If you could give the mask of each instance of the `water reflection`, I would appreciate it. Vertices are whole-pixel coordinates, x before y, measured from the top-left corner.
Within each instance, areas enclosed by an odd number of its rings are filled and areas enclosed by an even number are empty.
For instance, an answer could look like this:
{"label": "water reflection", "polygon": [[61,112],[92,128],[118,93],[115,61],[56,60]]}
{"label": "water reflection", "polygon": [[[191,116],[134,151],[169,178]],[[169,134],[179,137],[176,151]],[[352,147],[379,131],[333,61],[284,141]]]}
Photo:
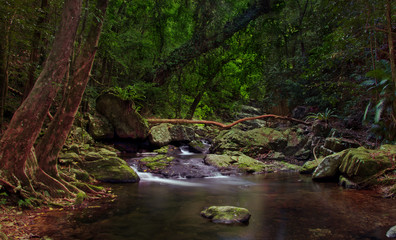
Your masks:
{"label": "water reflection", "polygon": [[[352,191],[344,190],[331,183],[314,183],[308,178],[295,174],[269,174],[238,178],[234,177],[220,178],[192,179],[185,181],[201,185],[197,187],[192,187],[170,184],[162,184],[154,182],[138,184],[112,185],[115,193],[119,196],[116,201],[107,203],[100,209],[89,209],[71,212],[67,215],[58,215],[56,221],[63,225],[63,231],[56,231],[50,227],[58,229],[59,225],[49,224],[43,231],[54,239],[190,239],[274,239],[278,240],[321,239],[386,239],[385,234],[388,228],[394,225],[396,220],[396,210],[394,206],[395,200],[374,198],[370,191]],[[199,214],[202,209],[211,205],[229,205],[245,207],[249,209],[252,215],[249,225],[245,226],[227,226],[210,223]],[[41,220],[55,221],[49,215]]]}

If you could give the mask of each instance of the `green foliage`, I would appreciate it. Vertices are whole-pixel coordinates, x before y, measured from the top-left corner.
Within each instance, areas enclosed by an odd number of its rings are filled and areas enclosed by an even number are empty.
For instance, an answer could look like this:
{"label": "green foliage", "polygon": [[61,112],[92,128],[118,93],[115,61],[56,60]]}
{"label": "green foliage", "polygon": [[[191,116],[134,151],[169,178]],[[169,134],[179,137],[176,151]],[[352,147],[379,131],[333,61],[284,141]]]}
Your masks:
{"label": "green foliage", "polygon": [[[5,205],[7,203],[7,199],[5,198],[9,195],[7,193],[3,192],[4,193],[0,193],[0,197],[1,197],[0,201],[0,205]],[[1,186],[0,184],[0,188],[1,190]]]}
{"label": "green foliage", "polygon": [[366,87],[366,91],[371,92],[373,96],[377,96],[367,104],[364,114],[363,121],[369,122],[370,120],[374,122],[372,126],[372,130],[381,138],[388,140],[393,140],[396,133],[396,121],[393,117],[394,113],[393,104],[396,100],[396,90],[394,89],[389,62],[382,60],[377,64],[378,68],[374,70],[367,72],[366,76],[368,79],[360,84],[365,89]]}
{"label": "green foliage", "polygon": [[20,208],[29,208],[33,207],[33,201],[32,203],[33,199],[31,198],[25,198],[27,199],[22,199],[18,200],[18,202],[17,203]]}
{"label": "green foliage", "polygon": [[324,112],[314,113],[309,114],[306,119],[311,119],[323,121],[327,122],[332,118],[336,117],[338,116],[334,114],[333,110],[326,108],[326,110]]}
{"label": "green foliage", "polygon": [[74,204],[77,205],[81,205],[83,202],[87,197],[86,193],[81,191],[76,195],[75,202]]}

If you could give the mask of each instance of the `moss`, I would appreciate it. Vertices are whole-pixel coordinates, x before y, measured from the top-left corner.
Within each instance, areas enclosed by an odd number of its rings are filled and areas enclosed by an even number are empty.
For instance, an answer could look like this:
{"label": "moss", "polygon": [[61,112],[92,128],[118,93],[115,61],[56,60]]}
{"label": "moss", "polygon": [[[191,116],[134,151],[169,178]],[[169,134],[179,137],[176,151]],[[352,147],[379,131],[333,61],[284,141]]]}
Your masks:
{"label": "moss", "polygon": [[310,174],[314,172],[318,165],[318,162],[315,160],[311,161],[309,161],[305,162],[303,166],[299,169],[299,172],[302,174]]}
{"label": "moss", "polygon": [[154,152],[161,154],[167,154],[168,152],[169,146],[164,146],[159,149],[154,150]]}
{"label": "moss", "polygon": [[247,209],[243,208],[236,207],[230,206],[211,206],[211,207],[204,209],[201,213],[202,216],[210,219],[215,223],[231,224],[236,223],[247,223],[249,220],[251,215]]}
{"label": "moss", "polygon": [[232,156],[231,158],[236,161],[234,164],[235,165],[240,169],[246,172],[252,173],[255,172],[260,172],[264,171],[266,167],[265,164],[254,159],[245,155],[241,155],[243,156]]}
{"label": "moss", "polygon": [[230,166],[235,160],[233,160],[230,156],[226,155],[220,155],[212,154],[208,154],[205,158],[205,163],[214,166],[218,168],[225,168]]}
{"label": "moss", "polygon": [[81,205],[83,201],[87,198],[87,196],[85,192],[81,192],[81,190],[76,196],[74,204],[77,205]]}
{"label": "moss", "polygon": [[343,173],[350,179],[357,182],[362,181],[367,178],[392,165],[390,161],[389,156],[386,151],[378,150],[372,150],[361,147],[356,149],[350,149],[343,159],[341,164],[339,168],[341,173]]}
{"label": "moss", "polygon": [[90,178],[88,172],[84,171],[85,170],[76,169],[72,168],[71,172],[74,174],[76,179],[81,181],[88,182],[90,181]]}
{"label": "moss", "polygon": [[170,157],[161,154],[154,157],[147,157],[140,160],[140,162],[144,163],[144,165],[152,170],[161,170],[166,168],[174,159],[174,157]]}

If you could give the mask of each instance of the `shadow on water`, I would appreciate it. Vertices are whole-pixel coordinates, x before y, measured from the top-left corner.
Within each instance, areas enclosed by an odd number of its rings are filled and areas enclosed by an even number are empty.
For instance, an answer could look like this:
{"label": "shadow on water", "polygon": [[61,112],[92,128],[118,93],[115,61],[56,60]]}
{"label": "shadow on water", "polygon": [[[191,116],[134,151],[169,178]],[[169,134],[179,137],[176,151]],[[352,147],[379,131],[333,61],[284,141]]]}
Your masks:
{"label": "shadow on water", "polygon": [[[369,191],[344,190],[332,183],[314,183],[310,178],[293,173],[276,173],[265,175],[256,175],[245,177],[218,177],[199,179],[189,179],[173,180],[188,184],[176,184],[157,181],[143,181],[138,184],[130,184],[112,185],[113,191],[119,197],[113,202],[106,202],[98,208],[94,206],[86,209],[47,215],[38,221],[36,228],[40,228],[42,233],[54,239],[206,239],[274,239],[278,240],[321,239],[386,239],[385,234],[388,228],[396,224],[395,200],[377,198]],[[200,216],[200,210],[211,205],[231,205],[249,208],[252,216],[248,226],[229,226],[214,224]]]}

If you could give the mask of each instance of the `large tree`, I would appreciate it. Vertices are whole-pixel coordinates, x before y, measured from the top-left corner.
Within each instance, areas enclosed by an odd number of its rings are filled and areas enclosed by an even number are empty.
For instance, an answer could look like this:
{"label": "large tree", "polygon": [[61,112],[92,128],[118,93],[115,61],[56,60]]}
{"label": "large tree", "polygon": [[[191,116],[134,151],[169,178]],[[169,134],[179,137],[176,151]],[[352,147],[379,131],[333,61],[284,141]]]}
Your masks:
{"label": "large tree", "polygon": [[[33,146],[39,134],[44,121],[67,71],[70,58],[81,12],[81,0],[65,0],[64,7],[58,32],[57,33],[50,53],[43,69],[30,93],[22,104],[17,110],[12,118],[6,131],[0,141],[0,171],[1,185],[11,191],[15,191],[20,186],[25,187],[27,191],[34,191],[32,184],[26,172],[28,156],[32,157],[32,152]],[[37,169],[43,180],[47,175],[41,169]]]}

